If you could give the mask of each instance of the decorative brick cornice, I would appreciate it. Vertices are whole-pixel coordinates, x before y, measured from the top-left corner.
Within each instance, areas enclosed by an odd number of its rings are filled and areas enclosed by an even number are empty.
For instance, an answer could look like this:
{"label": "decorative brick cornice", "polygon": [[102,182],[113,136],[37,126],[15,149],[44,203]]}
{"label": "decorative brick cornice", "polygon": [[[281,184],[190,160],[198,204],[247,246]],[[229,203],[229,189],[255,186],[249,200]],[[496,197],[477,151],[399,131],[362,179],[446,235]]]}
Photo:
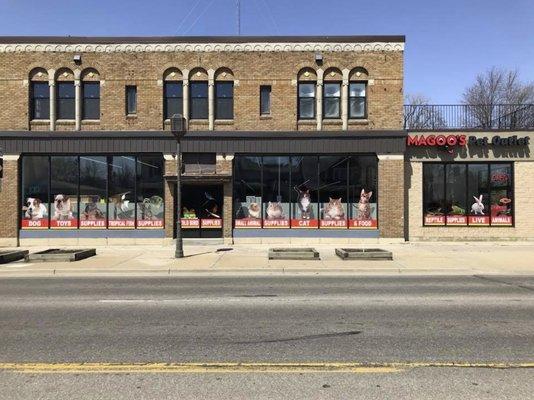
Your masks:
{"label": "decorative brick cornice", "polygon": [[72,44],[20,43],[0,44],[0,53],[44,52],[48,53],[53,52],[113,53],[120,52],[131,53],[154,52],[296,52],[300,51],[351,52],[387,52],[404,50],[404,42],[379,42],[357,43],[329,42],[290,43],[286,42],[267,42],[263,43],[252,42],[250,43],[154,43],[149,44],[137,43],[97,44]]}

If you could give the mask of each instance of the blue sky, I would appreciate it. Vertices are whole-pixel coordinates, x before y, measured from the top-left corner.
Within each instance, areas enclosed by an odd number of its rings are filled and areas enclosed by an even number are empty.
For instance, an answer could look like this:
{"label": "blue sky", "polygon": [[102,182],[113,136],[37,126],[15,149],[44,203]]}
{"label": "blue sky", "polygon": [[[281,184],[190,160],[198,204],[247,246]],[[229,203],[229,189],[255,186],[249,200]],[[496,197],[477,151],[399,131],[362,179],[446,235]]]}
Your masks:
{"label": "blue sky", "polygon": [[[497,1],[493,0],[450,0],[446,1],[418,0],[241,0],[241,34],[246,35],[339,35],[404,34],[407,38],[405,61],[405,93],[423,93],[435,103],[458,103],[465,87],[473,81],[476,74],[494,66],[519,70],[523,80],[534,81],[534,0]],[[124,0],[52,0],[36,8],[34,0],[0,0],[0,35],[233,35],[237,34],[235,0],[152,0],[148,1]]]}

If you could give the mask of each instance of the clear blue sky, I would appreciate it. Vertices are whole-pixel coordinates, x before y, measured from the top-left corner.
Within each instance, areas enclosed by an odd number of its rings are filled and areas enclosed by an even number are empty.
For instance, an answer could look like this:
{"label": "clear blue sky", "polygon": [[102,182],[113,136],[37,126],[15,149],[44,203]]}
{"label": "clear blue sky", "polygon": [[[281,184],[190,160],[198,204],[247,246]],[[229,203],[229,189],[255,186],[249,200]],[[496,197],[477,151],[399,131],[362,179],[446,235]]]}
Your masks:
{"label": "clear blue sky", "polygon": [[[241,34],[246,35],[341,35],[404,34],[407,38],[405,61],[405,93],[424,93],[436,103],[458,103],[465,87],[472,82],[476,74],[493,66],[519,70],[524,81],[534,81],[534,0],[437,0],[242,0]],[[52,0],[38,3],[28,0],[0,0],[0,35],[231,35],[237,34],[235,0],[106,0]]]}

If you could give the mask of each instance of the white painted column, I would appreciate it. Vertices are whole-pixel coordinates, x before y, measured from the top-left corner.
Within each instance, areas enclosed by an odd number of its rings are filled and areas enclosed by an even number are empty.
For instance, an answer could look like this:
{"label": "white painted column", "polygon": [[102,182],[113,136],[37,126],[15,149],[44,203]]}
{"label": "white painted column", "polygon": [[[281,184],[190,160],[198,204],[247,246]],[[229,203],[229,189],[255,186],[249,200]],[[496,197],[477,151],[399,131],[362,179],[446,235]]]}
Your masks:
{"label": "white painted column", "polygon": [[75,130],[79,131],[80,130],[81,130],[82,109],[81,104],[82,104],[81,99],[81,82],[79,79],[75,79],[74,83],[75,89]]}
{"label": "white painted column", "polygon": [[50,131],[55,131],[56,111],[56,91],[55,78],[54,80],[55,74],[55,70],[48,70],[49,82],[49,92],[50,102],[49,106],[50,112],[49,111],[50,117]]}
{"label": "white painted column", "polygon": [[348,108],[349,106],[348,102],[349,92],[349,71],[350,70],[346,69],[342,71],[343,77],[342,83],[341,104],[342,129],[343,130],[348,130],[348,116],[349,112]]}
{"label": "white painted column", "polygon": [[214,100],[215,95],[214,90],[214,70],[209,69],[208,72],[208,121],[209,125],[208,130],[214,130],[215,107]]}
{"label": "white painted column", "polygon": [[188,78],[189,74],[189,70],[185,70],[181,73],[183,73],[183,83],[182,81],[183,87],[183,117],[185,121],[185,125],[186,129],[188,128],[189,124],[189,105],[190,107],[189,100],[189,80]]}
{"label": "white painted column", "polygon": [[323,102],[323,69],[319,69],[317,72],[316,98],[316,107],[317,129],[318,131],[322,130],[323,116],[322,104]]}

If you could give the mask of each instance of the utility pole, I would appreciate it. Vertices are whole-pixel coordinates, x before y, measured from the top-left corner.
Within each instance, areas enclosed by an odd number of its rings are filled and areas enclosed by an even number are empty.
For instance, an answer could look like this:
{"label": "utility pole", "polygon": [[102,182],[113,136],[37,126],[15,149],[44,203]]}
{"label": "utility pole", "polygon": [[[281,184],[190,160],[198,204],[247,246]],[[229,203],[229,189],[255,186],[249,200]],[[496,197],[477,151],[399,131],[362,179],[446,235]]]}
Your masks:
{"label": "utility pole", "polygon": [[240,0],[236,0],[236,4],[237,20],[237,32],[239,37],[241,35],[241,31],[240,10],[241,6],[240,8],[241,3]]}

